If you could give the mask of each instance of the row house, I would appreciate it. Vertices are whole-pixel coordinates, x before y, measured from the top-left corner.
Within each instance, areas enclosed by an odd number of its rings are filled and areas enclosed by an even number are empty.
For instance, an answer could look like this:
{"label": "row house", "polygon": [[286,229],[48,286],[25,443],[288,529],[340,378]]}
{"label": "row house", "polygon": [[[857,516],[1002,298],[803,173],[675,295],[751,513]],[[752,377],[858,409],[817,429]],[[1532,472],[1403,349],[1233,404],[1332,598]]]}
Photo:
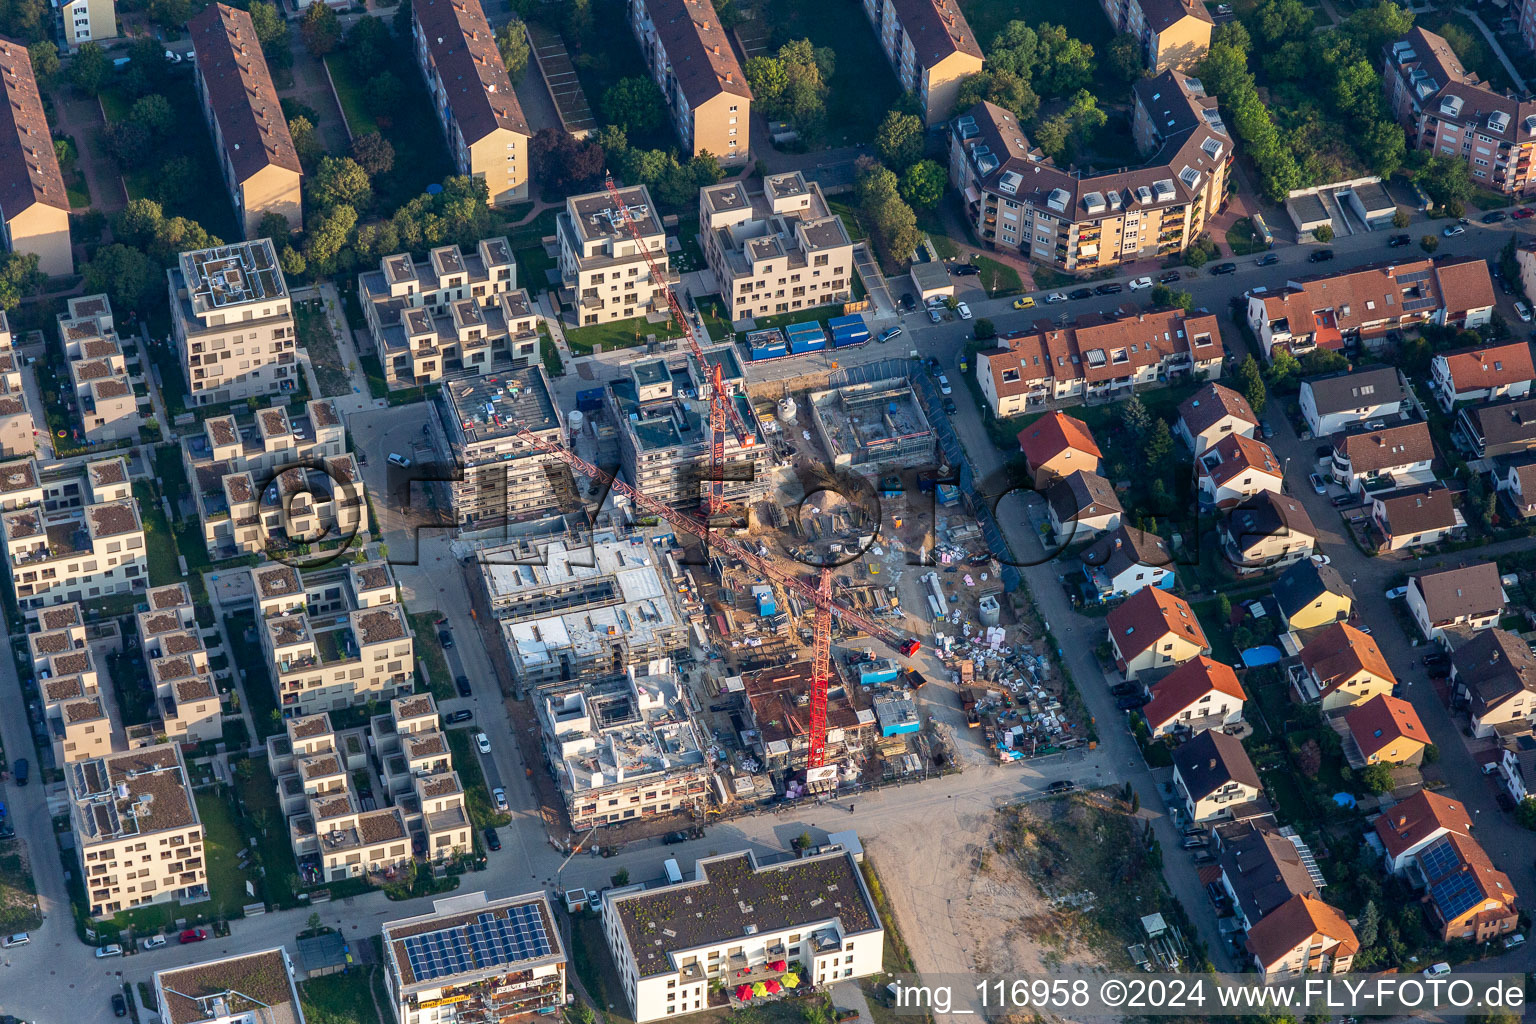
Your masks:
{"label": "row house", "polygon": [[451,244],[430,250],[425,261],[415,261],[408,252],[382,257],[378,270],[365,271],[358,276],[358,295],[371,338],[391,389],[421,386],[448,376],[495,373],[540,362],[539,316],[527,291],[517,286],[517,264],[505,236],[479,240],[471,253]]}
{"label": "row house", "polygon": [[1432,467],[1435,452],[1429,425],[1422,420],[1405,424],[1343,436],[1334,442],[1330,466],[1330,475],[1351,494],[1366,495],[1433,483],[1436,479]]}
{"label": "row house", "polygon": [[1495,460],[1504,456],[1522,456],[1536,448],[1536,399],[1529,398],[1518,400],[1475,405],[1460,409],[1457,414],[1456,431],[1477,460]]}
{"label": "row house", "polygon": [[442,732],[439,711],[430,692],[394,698],[389,713],[375,716],[369,724],[370,744],[386,795],[402,812],[418,849],[435,862],[473,851],[472,823],[468,816],[464,786],[454,766],[446,735]]}
{"label": "row house", "polygon": [[1064,327],[1041,320],[1028,329],[999,336],[995,346],[978,352],[976,368],[978,384],[995,416],[1002,418],[1043,410],[1052,404],[1110,400],[1129,396],[1135,388],[1219,376],[1223,357],[1218,318],[1205,310],[1147,309],[1124,315],[1083,314]]}
{"label": "row house", "polygon": [[151,588],[145,596],[148,607],[136,615],[141,650],[155,694],[158,719],[153,731],[175,742],[198,743],[222,738],[223,708],[188,587],[184,583]]}
{"label": "row house", "polygon": [[[1436,354],[1431,361],[1429,386],[1442,410],[1448,414],[1464,403],[1483,403],[1527,398],[1530,394],[1532,382],[1536,375],[1530,343],[1523,339],[1502,344],[1465,348]],[[1527,253],[1528,257],[1536,258],[1536,254]]]}

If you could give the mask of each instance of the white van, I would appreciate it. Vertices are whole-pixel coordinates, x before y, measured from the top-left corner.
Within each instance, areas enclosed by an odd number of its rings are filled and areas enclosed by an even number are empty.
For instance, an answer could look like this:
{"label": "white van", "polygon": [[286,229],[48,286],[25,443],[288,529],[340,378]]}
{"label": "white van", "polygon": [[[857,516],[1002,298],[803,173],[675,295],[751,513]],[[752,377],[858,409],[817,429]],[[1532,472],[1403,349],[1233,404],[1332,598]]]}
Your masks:
{"label": "white van", "polygon": [[1434,978],[1448,976],[1451,972],[1451,966],[1446,962],[1438,962],[1433,964],[1428,968],[1423,971],[1423,975]]}
{"label": "white van", "polygon": [[681,883],[683,879],[679,864],[676,859],[669,859],[665,861],[664,867],[665,873],[669,883],[674,885]]}
{"label": "white van", "polygon": [[15,946],[25,945],[30,943],[30,937],[27,932],[13,934],[0,939],[0,948],[9,948]]}

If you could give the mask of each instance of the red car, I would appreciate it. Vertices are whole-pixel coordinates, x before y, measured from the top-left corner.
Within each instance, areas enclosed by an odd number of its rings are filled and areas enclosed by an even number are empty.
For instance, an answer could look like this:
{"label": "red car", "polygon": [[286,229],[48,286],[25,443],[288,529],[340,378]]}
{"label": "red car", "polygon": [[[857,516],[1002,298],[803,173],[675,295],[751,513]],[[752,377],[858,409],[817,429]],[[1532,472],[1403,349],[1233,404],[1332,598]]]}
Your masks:
{"label": "red car", "polygon": [[1525,219],[1536,215],[1536,209],[1528,207],[1522,207],[1515,210],[1511,215],[1514,219]]}
{"label": "red car", "polygon": [[208,934],[206,930],[200,927],[185,930],[180,935],[179,940],[181,944],[185,944],[203,941],[208,938]]}

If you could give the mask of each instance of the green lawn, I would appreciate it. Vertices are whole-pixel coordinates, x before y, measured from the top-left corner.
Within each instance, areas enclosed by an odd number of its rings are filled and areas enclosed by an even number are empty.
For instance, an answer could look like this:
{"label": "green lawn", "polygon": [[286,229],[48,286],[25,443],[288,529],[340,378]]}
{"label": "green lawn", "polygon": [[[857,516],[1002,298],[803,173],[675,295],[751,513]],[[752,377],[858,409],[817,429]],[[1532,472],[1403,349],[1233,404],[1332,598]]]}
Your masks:
{"label": "green lawn", "polygon": [[352,394],[352,385],[346,366],[342,363],[335,335],[319,299],[300,302],[294,305],[295,325],[300,344],[306,348],[323,397],[334,397]]}
{"label": "green lawn", "polygon": [[[173,527],[178,551],[186,561],[192,576],[189,582],[195,593],[203,591],[200,572],[211,565],[199,520],[193,516],[179,516]],[[173,504],[180,498],[190,494],[179,444],[160,445],[155,450],[155,464],[158,483],[164,494],[171,497]]]}
{"label": "green lawn", "polygon": [[[227,801],[217,794],[203,792],[196,795],[198,813],[205,832],[204,846],[210,896],[219,916],[227,917],[240,916],[240,907],[253,901],[246,891],[247,874],[238,867],[238,851],[247,846],[236,822],[235,813]],[[251,879],[261,894],[259,876],[252,872]]]}
{"label": "green lawn", "polygon": [[730,341],[735,338],[728,316],[728,311],[721,296],[715,293],[695,297],[696,305],[713,341],[718,342]]}
{"label": "green lawn", "polygon": [[1022,280],[1017,270],[989,257],[979,256],[970,261],[981,271],[979,278],[990,299],[1018,294],[1024,291]]}
{"label": "green lawn", "polygon": [[380,1024],[371,993],[371,977],[378,967],[370,965],[352,968],[345,973],[313,978],[299,986],[301,1008],[309,1024]]}
{"label": "green lawn", "polygon": [[1266,251],[1268,247],[1264,245],[1262,241],[1256,237],[1252,222],[1247,218],[1240,218],[1226,234],[1226,241],[1235,256],[1246,256]]}
{"label": "green lawn", "polygon": [[10,848],[0,855],[0,930],[7,934],[39,927],[42,923],[41,914],[34,909],[36,888],[35,882],[22,854],[20,845],[7,841],[5,845]]}
{"label": "green lawn", "polygon": [[343,52],[330,54],[326,59],[344,114],[354,135],[377,131],[391,143],[396,154],[393,170],[376,178],[374,188],[378,210],[391,210],[420,194],[431,184],[440,182],[456,172],[421,76],[417,74],[407,53],[394,74],[403,86],[403,99],[387,118],[370,116],[364,101],[366,82],[358,79]]}
{"label": "green lawn", "polygon": [[564,333],[571,352],[576,356],[589,355],[601,346],[603,351],[610,351],[643,345],[649,335],[654,335],[660,340],[682,337],[682,332],[670,318],[652,323],[644,316],[577,328],[566,328]]}
{"label": "green lawn", "polygon": [[87,181],[78,167],[78,149],[73,136],[66,136],[62,141],[64,145],[64,158],[60,161],[62,175],[65,181],[67,194],[71,209],[85,209],[90,207],[92,200]]}
{"label": "green lawn", "polygon": [[453,698],[456,693],[452,677],[438,635],[438,628],[434,621],[442,616],[440,611],[431,611],[409,613],[410,624],[415,634],[415,649],[418,663],[424,667],[432,694],[439,701]]}
{"label": "green lawn", "polygon": [[829,147],[872,142],[877,125],[901,97],[901,88],[859,3],[830,3],[823,0],[776,0],[761,7],[769,24],[772,50],[791,40],[807,38],[816,46],[835,50],[835,67],[828,84],[826,131],[820,142]]}
{"label": "green lawn", "polygon": [[536,296],[550,288],[546,272],[557,268],[557,260],[546,253],[542,245],[536,243],[513,251],[517,265],[519,286],[527,290],[531,296]]}
{"label": "green lawn", "polygon": [[851,240],[857,242],[868,238],[868,233],[860,218],[859,214],[855,207],[836,198],[827,198],[827,204],[830,212],[840,217]]}
{"label": "green lawn", "polygon": [[182,582],[184,578],[179,568],[176,538],[169,525],[153,485],[146,481],[134,481],[133,491],[138,503],[145,536],[150,587]]}
{"label": "green lawn", "polygon": [[496,811],[492,802],[479,755],[473,737],[478,729],[447,729],[446,734],[452,751],[453,765],[459,776],[465,791],[467,808],[477,834],[480,828],[489,825],[498,827],[510,823],[511,815]]}
{"label": "green lawn", "polygon": [[245,676],[243,690],[260,741],[283,731],[274,688],[260,642],[255,636],[247,636],[247,629],[253,629],[255,622],[253,614],[245,612],[229,615],[226,620],[226,628],[232,648],[231,655]]}
{"label": "green lawn", "polygon": [[379,131],[379,125],[367,109],[363,84],[355,79],[351,72],[344,55],[340,53],[333,53],[325,56],[324,61],[329,72],[344,116],[353,136]]}
{"label": "green lawn", "polygon": [[553,340],[545,323],[541,321],[538,326],[538,330],[540,337],[540,354],[546,373],[552,378],[564,375],[564,366],[562,358]]}

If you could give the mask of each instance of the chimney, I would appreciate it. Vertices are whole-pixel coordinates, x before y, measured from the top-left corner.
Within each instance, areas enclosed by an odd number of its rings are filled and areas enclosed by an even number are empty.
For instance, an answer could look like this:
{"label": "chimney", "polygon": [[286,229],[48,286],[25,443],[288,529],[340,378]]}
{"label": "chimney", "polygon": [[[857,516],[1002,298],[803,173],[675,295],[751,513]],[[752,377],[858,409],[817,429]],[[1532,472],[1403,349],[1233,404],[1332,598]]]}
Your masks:
{"label": "chimney", "polygon": [[1209,768],[1213,770],[1217,768],[1218,762],[1216,758],[1212,757],[1209,762]]}
{"label": "chimney", "polygon": [[733,76],[733,72],[727,71],[725,75],[725,81],[728,83],[733,83],[734,79]]}

